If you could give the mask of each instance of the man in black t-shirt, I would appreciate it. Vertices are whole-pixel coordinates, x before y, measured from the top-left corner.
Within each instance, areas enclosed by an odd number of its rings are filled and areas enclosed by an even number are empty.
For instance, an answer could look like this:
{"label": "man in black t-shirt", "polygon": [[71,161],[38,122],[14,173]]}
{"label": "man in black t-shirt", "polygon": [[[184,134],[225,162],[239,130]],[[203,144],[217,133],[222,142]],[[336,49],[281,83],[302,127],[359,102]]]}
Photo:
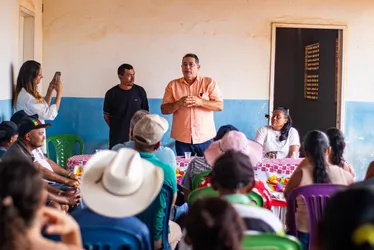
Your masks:
{"label": "man in black t-shirt", "polygon": [[128,64],[122,64],[118,69],[118,76],[120,81],[119,85],[115,86],[106,92],[104,103],[104,118],[110,129],[110,139],[109,148],[110,148],[119,143],[123,143],[129,141],[129,133],[130,121],[134,113],[139,110],[142,109],[149,111],[147,96],[145,90],[140,86],[134,84],[135,78],[135,72],[132,66]]}

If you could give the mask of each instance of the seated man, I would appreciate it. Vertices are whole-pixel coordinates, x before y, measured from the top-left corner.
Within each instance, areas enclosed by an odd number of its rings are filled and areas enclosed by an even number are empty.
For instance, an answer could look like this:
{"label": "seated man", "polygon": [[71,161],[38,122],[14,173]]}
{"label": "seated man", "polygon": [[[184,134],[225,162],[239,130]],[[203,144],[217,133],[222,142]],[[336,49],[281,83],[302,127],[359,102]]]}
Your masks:
{"label": "seated man", "polygon": [[[49,127],[51,124],[43,124],[37,119],[31,116],[25,115],[20,121],[18,125],[19,136],[17,140],[10,147],[3,156],[2,159],[11,159],[15,158],[22,159],[31,163],[32,165],[34,162],[34,156],[32,155],[32,151],[42,146],[45,139],[44,128]],[[47,204],[51,204],[51,201],[55,201],[66,209],[66,205],[74,206],[80,203],[80,195],[73,192],[64,192],[49,185],[47,186],[48,196],[48,200]],[[41,173],[49,171],[43,167],[36,166]],[[18,111],[15,115],[19,115]]]}
{"label": "seated man", "polygon": [[[31,153],[33,157],[35,166],[40,170],[42,174],[44,179],[52,184],[59,189],[63,188],[65,190],[70,189],[67,187],[71,187],[73,189],[79,189],[79,178],[75,175],[59,166],[54,162],[46,157],[44,155],[41,149],[44,144],[45,136],[43,135],[44,139],[38,142],[41,146],[32,150]],[[12,121],[17,124],[20,124],[22,120],[26,117],[32,117],[37,119],[37,115],[29,116],[22,110],[15,113],[11,118]],[[46,127],[51,126],[48,123]]]}
{"label": "seated man", "polygon": [[[139,111],[135,112],[131,119],[130,124],[130,141],[118,144],[113,147],[112,150],[118,151],[120,149],[125,147],[128,148],[133,148],[134,143],[133,138],[133,130],[136,123],[142,118],[149,113],[147,110],[137,110]],[[166,163],[171,166],[175,171],[176,167],[176,157],[174,151],[168,147],[160,146],[155,152],[155,156],[161,161]]]}
{"label": "seated man", "polygon": [[141,238],[146,249],[151,249],[151,245],[149,231],[145,224],[133,215],[139,214],[150,205],[160,192],[163,182],[163,173],[162,169],[157,167],[140,157],[139,153],[132,149],[124,148],[117,152],[106,150],[97,153],[87,162],[82,179],[81,190],[86,207],[81,210],[73,212],[72,215],[81,227],[83,233],[86,226],[108,226],[117,227],[133,232]]}
{"label": "seated man", "polygon": [[246,194],[251,192],[255,184],[254,177],[254,171],[250,160],[248,156],[238,151],[231,150],[226,152],[215,161],[212,173],[212,187],[219,192],[219,196],[229,201],[236,209],[239,214],[243,219],[247,227],[246,234],[259,233],[273,233],[281,235],[284,235],[283,223],[269,210],[255,206],[251,201]]}
{"label": "seated man", "polygon": [[16,124],[14,122],[10,121],[3,121],[0,125],[0,159],[3,155],[16,140],[17,140],[18,136],[18,128]]}
{"label": "seated man", "polygon": [[32,155],[34,156],[34,163],[38,168],[43,167],[49,171],[43,171],[43,178],[47,181],[53,186],[59,189],[65,190],[74,189],[79,189],[80,183],[79,177],[61,167],[56,163],[50,159],[46,157],[40,147],[32,151]]}
{"label": "seated man", "polygon": [[[164,134],[168,129],[168,122],[163,118],[158,115],[150,114],[145,116],[135,124],[133,131],[134,149],[137,150],[142,158],[147,160],[156,166],[162,169],[164,173],[164,183],[172,188],[174,194],[173,207],[176,199],[177,188],[176,177],[175,172],[171,166],[161,161],[155,156],[155,152],[160,146],[160,142]],[[153,236],[155,249],[161,249],[161,239],[163,228],[163,222],[165,214],[166,197],[162,193],[158,199],[154,221]],[[169,242],[172,249],[174,250],[181,237],[181,229],[175,222],[169,221],[170,230],[169,237]]]}

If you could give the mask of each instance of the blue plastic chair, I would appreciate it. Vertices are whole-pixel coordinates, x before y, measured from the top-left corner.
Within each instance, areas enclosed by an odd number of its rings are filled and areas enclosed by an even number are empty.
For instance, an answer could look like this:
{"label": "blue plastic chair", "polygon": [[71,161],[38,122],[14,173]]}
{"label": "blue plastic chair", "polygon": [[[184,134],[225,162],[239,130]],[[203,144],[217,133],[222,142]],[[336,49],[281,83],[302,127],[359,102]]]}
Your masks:
{"label": "blue plastic chair", "polygon": [[[165,184],[164,184],[159,195],[162,193],[166,194],[166,204],[165,215],[163,225],[162,241],[163,249],[165,250],[169,250],[171,249],[168,241],[168,235],[169,221],[172,203],[174,194],[172,188]],[[151,242],[153,242],[153,222],[155,211],[157,201],[159,197],[157,197],[147,209],[137,216],[149,229],[150,230]],[[153,243],[150,249],[154,249]]]}
{"label": "blue plastic chair", "polygon": [[89,250],[121,250],[125,249],[132,250],[146,250],[150,248],[149,244],[145,244],[142,240],[140,236],[129,231],[118,227],[98,226],[81,226],[81,232],[84,249]]}

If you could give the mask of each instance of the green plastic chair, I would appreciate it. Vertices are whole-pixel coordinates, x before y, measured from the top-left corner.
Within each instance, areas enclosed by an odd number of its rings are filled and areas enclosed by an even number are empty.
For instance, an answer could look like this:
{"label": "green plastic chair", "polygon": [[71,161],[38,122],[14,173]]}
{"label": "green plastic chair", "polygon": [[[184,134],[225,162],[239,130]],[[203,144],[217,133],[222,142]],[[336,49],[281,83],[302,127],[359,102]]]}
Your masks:
{"label": "green plastic chair", "polygon": [[274,234],[259,234],[255,235],[247,235],[243,237],[242,244],[242,250],[302,250],[302,247],[299,241],[295,237],[291,236],[281,236]]}
{"label": "green plastic chair", "polygon": [[192,182],[192,190],[194,190],[198,188],[198,187],[205,177],[207,177],[211,172],[211,170],[210,170],[203,172],[193,177]]}
{"label": "green plastic chair", "polygon": [[204,197],[218,197],[219,194],[218,191],[217,191],[210,187],[203,187],[205,188],[200,188],[192,191],[189,195],[188,200],[188,204],[192,204],[197,200]]}
{"label": "green plastic chair", "polygon": [[[219,193],[211,187],[205,187],[203,188],[199,188],[191,192],[188,198],[188,204],[192,204],[197,200],[204,197],[218,197]],[[256,202],[257,206],[259,207],[263,207],[263,200],[261,196],[256,193],[252,192],[248,194],[247,193],[248,198],[255,202]]]}
{"label": "green plastic chair", "polygon": [[262,207],[264,206],[263,197],[259,194],[255,192],[252,192],[247,194],[248,198],[255,202],[256,202],[256,203],[258,207]]}
{"label": "green plastic chair", "polygon": [[76,143],[78,142],[80,144],[80,148],[79,153],[83,155],[84,149],[84,144],[83,140],[79,137],[75,135],[71,134],[58,134],[60,135],[55,135],[48,137],[46,142],[47,144],[47,155],[49,159],[51,157],[49,147],[49,143],[51,142],[55,151],[56,155],[56,161],[58,165],[66,169],[66,163],[67,159],[71,157],[73,155],[73,151]]}

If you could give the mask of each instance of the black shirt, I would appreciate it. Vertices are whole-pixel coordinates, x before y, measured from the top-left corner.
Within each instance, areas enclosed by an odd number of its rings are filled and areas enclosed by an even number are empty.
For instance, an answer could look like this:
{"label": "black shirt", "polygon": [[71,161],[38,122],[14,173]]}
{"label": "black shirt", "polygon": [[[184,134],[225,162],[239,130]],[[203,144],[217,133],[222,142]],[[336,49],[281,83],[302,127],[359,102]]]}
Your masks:
{"label": "black shirt", "polygon": [[144,88],[134,84],[130,90],[124,90],[119,87],[119,85],[116,86],[107,91],[104,101],[104,113],[110,115],[110,148],[117,144],[129,141],[129,132],[130,122],[133,115],[137,110],[143,109],[149,111],[147,96]]}
{"label": "black shirt", "polygon": [[30,152],[27,149],[24,143],[19,139],[17,141],[13,143],[10,147],[4,154],[1,158],[1,160],[13,159],[18,158],[16,159],[21,159],[27,161],[29,161],[32,165],[34,161],[34,158]]}

